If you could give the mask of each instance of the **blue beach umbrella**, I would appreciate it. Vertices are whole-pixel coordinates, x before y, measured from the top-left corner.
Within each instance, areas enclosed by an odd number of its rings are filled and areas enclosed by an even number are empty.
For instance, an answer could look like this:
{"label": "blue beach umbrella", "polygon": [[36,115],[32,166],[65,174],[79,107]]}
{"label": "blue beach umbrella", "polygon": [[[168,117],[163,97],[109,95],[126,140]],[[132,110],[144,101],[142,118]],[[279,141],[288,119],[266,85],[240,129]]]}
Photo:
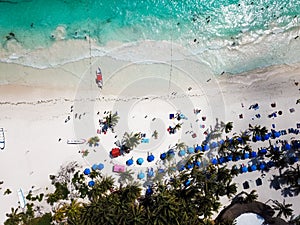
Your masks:
{"label": "blue beach umbrella", "polygon": [[270,137],[269,134],[265,134],[264,136],[264,140],[269,140]]}
{"label": "blue beach umbrella", "polygon": [[184,156],[186,153],[186,151],[182,149],[183,150],[180,150],[178,154],[180,155],[178,156]]}
{"label": "blue beach umbrella", "polygon": [[191,181],[189,180],[188,180],[184,182],[184,186],[186,187],[190,185]]}
{"label": "blue beach umbrella", "polygon": [[298,162],[299,158],[295,156],[294,156],[290,157],[290,159],[291,163],[295,163]]}
{"label": "blue beach umbrella", "polygon": [[209,145],[207,144],[203,146],[203,150],[206,151],[210,150],[209,149]]}
{"label": "blue beach umbrella", "polygon": [[248,167],[247,166],[243,166],[242,169],[243,174],[244,173],[248,172]]}
{"label": "blue beach umbrella", "polygon": [[92,169],[92,170],[96,170],[98,166],[97,164],[93,164]]}
{"label": "blue beach umbrella", "polygon": [[259,135],[256,135],[255,137],[256,141],[261,141],[262,139],[263,138]]}
{"label": "blue beach umbrella", "polygon": [[244,153],[243,157],[244,159],[248,159],[249,157],[249,153]]}
{"label": "blue beach umbrella", "polygon": [[233,160],[233,156],[232,155],[228,155],[227,157],[227,161],[232,161]]}
{"label": "blue beach umbrella", "polygon": [[160,168],[159,170],[158,168],[158,173],[164,173],[166,171],[164,169]]}
{"label": "blue beach umbrella", "polygon": [[142,179],[145,178],[145,174],[142,172],[141,171],[138,175],[138,179]]}
{"label": "blue beach umbrella", "polygon": [[238,137],[237,140],[239,143],[242,143],[243,141],[244,140],[240,137]]}
{"label": "blue beach umbrella", "polygon": [[267,164],[268,167],[271,168],[275,166],[275,165],[274,161],[268,161]]}
{"label": "blue beach umbrella", "polygon": [[188,163],[186,166],[187,169],[189,169],[193,168],[194,164],[192,164]]}
{"label": "blue beach umbrella", "polygon": [[223,139],[219,141],[220,146],[221,145],[225,143],[225,141]]}
{"label": "blue beach umbrella", "polygon": [[210,145],[211,148],[215,148],[219,146],[218,145],[216,142],[212,142]]}
{"label": "blue beach umbrella", "polygon": [[142,165],[144,161],[143,158],[138,158],[136,162],[138,165]]}
{"label": "blue beach umbrella", "polygon": [[89,175],[91,172],[89,168],[86,168],[84,171],[85,176],[86,175]]}
{"label": "blue beach umbrella", "polygon": [[126,161],[126,165],[129,166],[133,164],[134,163],[133,159],[129,159]]}
{"label": "blue beach umbrella", "polygon": [[259,166],[260,170],[264,170],[266,168],[266,164],[265,163],[261,163]]}
{"label": "blue beach umbrella", "polygon": [[167,152],[168,155],[171,156],[175,156],[175,153],[173,149],[169,149]]}
{"label": "blue beach umbrella", "polygon": [[287,150],[291,150],[291,145],[287,143],[284,145],[284,149]]}
{"label": "blue beach umbrella", "polygon": [[254,164],[252,165],[251,166],[251,171],[256,171],[257,170],[257,166]]}
{"label": "blue beach umbrella", "polygon": [[161,161],[162,160],[166,159],[167,156],[166,153],[162,153],[160,156]]}
{"label": "blue beach umbrella", "polygon": [[88,182],[88,186],[91,187],[93,187],[95,184],[96,183],[92,180]]}
{"label": "blue beach umbrella", "polygon": [[152,168],[151,170],[148,170],[148,174],[146,174],[150,177],[153,177],[154,176],[154,172]]}
{"label": "blue beach umbrella", "polygon": [[195,149],[195,153],[196,152],[202,151],[202,146],[198,146],[198,144]]}
{"label": "blue beach umbrella", "polygon": [[178,170],[181,171],[185,170],[185,166],[184,165],[180,165]]}
{"label": "blue beach umbrella", "polygon": [[234,161],[238,161],[241,160],[241,156],[237,155],[237,157],[236,155],[234,159],[236,160]]}
{"label": "blue beach umbrella", "polygon": [[194,148],[192,147],[188,147],[188,149],[187,150],[189,154],[191,154],[195,152]]}
{"label": "blue beach umbrella", "polygon": [[98,170],[102,170],[104,168],[104,164],[100,163],[99,163],[97,167]]}
{"label": "blue beach umbrella", "polygon": [[148,156],[147,159],[148,162],[152,162],[153,161],[155,157],[154,157],[152,154]]}
{"label": "blue beach umbrella", "polygon": [[226,162],[226,158],[225,157],[221,157],[220,159],[219,157],[219,163],[221,164]]}
{"label": "blue beach umbrella", "polygon": [[267,153],[267,149],[265,148],[262,149],[257,152],[261,155],[263,155]]}
{"label": "blue beach umbrella", "polygon": [[257,152],[253,151],[250,153],[250,158],[254,158],[257,157]]}
{"label": "blue beach umbrella", "polygon": [[219,162],[218,161],[216,158],[213,158],[211,161],[212,164],[215,165]]}
{"label": "blue beach umbrella", "polygon": [[153,191],[151,187],[148,187],[146,190],[146,195],[152,195],[153,193]]}
{"label": "blue beach umbrella", "polygon": [[199,161],[194,161],[194,165],[198,167],[202,166],[201,165],[201,162]]}

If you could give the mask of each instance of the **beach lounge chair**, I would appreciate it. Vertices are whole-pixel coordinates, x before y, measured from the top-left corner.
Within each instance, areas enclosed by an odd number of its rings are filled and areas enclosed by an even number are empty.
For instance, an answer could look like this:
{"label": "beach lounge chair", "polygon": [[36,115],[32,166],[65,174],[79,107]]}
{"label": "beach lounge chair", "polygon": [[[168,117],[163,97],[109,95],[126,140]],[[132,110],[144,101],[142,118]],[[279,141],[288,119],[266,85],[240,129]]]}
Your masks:
{"label": "beach lounge chair", "polygon": [[256,179],[256,184],[257,186],[261,186],[262,184],[262,180],[263,179],[260,178]]}
{"label": "beach lounge chair", "polygon": [[246,180],[243,184],[243,188],[245,189],[249,189],[250,188],[248,180],[247,182]]}

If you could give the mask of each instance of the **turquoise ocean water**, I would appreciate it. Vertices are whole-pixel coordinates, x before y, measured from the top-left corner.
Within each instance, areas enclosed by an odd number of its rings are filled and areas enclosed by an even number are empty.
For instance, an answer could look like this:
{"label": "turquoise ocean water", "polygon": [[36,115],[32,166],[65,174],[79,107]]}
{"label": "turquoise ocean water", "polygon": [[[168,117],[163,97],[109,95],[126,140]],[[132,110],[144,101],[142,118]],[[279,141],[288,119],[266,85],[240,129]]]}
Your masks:
{"label": "turquoise ocean water", "polygon": [[[15,40],[26,49],[43,48],[50,47],[56,40],[55,28],[62,25],[65,29],[64,39],[84,39],[87,35],[96,40],[99,46],[103,46],[110,41],[117,41],[127,43],[145,40],[165,40],[175,42],[186,47],[191,47],[195,54],[204,54],[206,58],[209,51],[216,57],[219,53],[223,58],[223,63],[228,70],[233,73],[269,65],[295,62],[298,55],[294,53],[290,54],[290,44],[299,46],[297,37],[300,21],[300,0],[294,0],[153,0],[39,0],[0,0],[0,33],[2,46],[4,50],[10,40]],[[235,48],[236,54],[230,61],[242,58],[245,62],[239,60],[237,64],[244,63],[248,64],[240,68],[233,69],[233,65],[226,67],[227,60],[223,57],[234,53],[226,53],[227,48]],[[269,49],[261,55],[257,51],[262,48]],[[271,35],[275,36],[270,38],[264,38]],[[274,43],[269,42],[274,39]]]}

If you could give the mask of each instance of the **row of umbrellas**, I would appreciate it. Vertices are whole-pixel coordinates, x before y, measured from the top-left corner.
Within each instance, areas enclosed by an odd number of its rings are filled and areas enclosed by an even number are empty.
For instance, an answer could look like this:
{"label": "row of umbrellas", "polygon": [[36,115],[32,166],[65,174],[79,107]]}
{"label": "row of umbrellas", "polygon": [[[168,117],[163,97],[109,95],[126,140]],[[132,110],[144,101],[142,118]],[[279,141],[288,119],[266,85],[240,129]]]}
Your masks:
{"label": "row of umbrellas", "polygon": [[[138,158],[136,161],[137,165],[142,165],[144,163],[144,159],[142,158]],[[128,159],[126,162],[126,165],[129,166],[130,166],[134,164],[134,160],[131,158],[132,159]],[[154,161],[155,157],[151,154],[149,156],[148,154],[147,161],[150,162]]]}
{"label": "row of umbrellas", "polygon": [[[153,168],[149,169],[148,168],[147,176],[149,177],[153,177],[155,173],[154,172]],[[145,177],[145,173],[144,172],[140,172],[138,175],[138,179],[144,179]]]}
{"label": "row of umbrellas", "polygon": [[[91,173],[91,169],[94,170],[92,171],[100,170],[104,169],[104,164],[102,163],[98,163],[100,164],[94,164],[91,168],[92,169],[89,168],[85,168],[83,172],[85,176],[86,175],[90,175]],[[95,181],[91,180],[88,182],[88,186],[91,187],[93,187],[95,185]]]}

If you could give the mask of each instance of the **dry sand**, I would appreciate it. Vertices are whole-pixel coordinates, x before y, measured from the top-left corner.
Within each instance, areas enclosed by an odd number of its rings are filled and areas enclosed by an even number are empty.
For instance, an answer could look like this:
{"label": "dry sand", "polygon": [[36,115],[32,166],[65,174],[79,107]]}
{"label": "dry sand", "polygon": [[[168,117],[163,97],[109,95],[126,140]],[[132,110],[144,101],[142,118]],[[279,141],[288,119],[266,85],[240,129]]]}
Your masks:
{"label": "dry sand", "polygon": [[[50,186],[49,174],[55,174],[61,165],[76,160],[81,166],[89,166],[95,163],[105,163],[104,173],[119,177],[111,171],[114,164],[125,164],[127,159],[142,157],[145,161],[141,167],[135,164],[129,168],[135,172],[135,177],[140,172],[152,167],[156,168],[163,165],[158,156],[181,140],[190,146],[201,143],[206,136],[202,133],[210,126],[214,126],[217,118],[221,121],[233,121],[234,128],[231,134],[247,129],[249,123],[262,125],[270,129],[272,124],[276,124],[276,129],[285,129],[296,126],[299,119],[300,104],[296,105],[296,101],[299,97],[299,86],[295,86],[295,81],[300,82],[300,65],[284,66],[276,66],[235,76],[225,75],[220,78],[216,78],[200,64],[187,58],[173,63],[173,68],[167,63],[131,63],[106,57],[99,57],[92,60],[83,60],[48,69],[40,69],[12,64],[0,63],[2,84],[0,90],[0,127],[5,128],[6,145],[5,150],[0,152],[1,178],[4,182],[2,186],[2,193],[8,188],[12,190],[12,194],[0,197],[0,224],[5,220],[5,213],[18,206],[17,190],[21,187],[26,195],[33,186],[43,191]],[[87,138],[97,135],[98,120],[109,110],[118,112],[121,119],[114,133],[100,134],[100,146],[91,148],[86,145],[67,145],[67,139]],[[115,146],[114,142],[121,139],[125,131],[145,133],[150,140],[148,144],[141,144],[129,154],[112,160],[109,156],[109,151]],[[253,182],[260,175],[259,171],[241,175],[234,180],[239,184],[239,191],[242,191],[242,183],[246,180],[250,181],[250,186],[258,191],[259,199],[264,202],[271,198],[281,201],[282,197],[281,192],[269,188],[268,180],[276,171],[271,171],[263,179],[263,185],[257,188]],[[177,122],[169,119],[169,114],[179,110],[189,119],[183,121],[182,129],[174,135],[167,134],[167,126],[174,126]],[[95,70],[100,64],[104,74],[104,88],[101,92],[94,83]],[[295,213],[300,213],[300,207],[295,198],[286,197],[286,203],[292,202]],[[268,118],[269,113],[282,109],[283,115],[273,119]],[[257,102],[261,108],[257,111],[249,110],[249,106]],[[150,152],[155,156],[155,161],[150,163],[145,160]],[[90,153],[85,159],[78,151],[89,149]],[[158,130],[159,136],[157,140],[150,138],[154,130]],[[202,109],[198,115],[194,114],[193,109]],[[270,106],[273,101],[277,104],[276,109]],[[296,108],[294,113],[288,112],[291,107]],[[258,113],[262,114],[260,120],[254,116]],[[253,148],[257,148],[265,144],[256,144]],[[197,134],[197,138],[191,138],[193,133]],[[207,153],[208,158],[215,154]],[[175,162],[181,161],[177,156]],[[226,199],[221,200],[227,205]],[[243,119],[238,118],[243,113]],[[201,120],[206,115],[206,121]],[[199,126],[205,124],[205,129]],[[292,135],[284,137],[289,139]]]}

